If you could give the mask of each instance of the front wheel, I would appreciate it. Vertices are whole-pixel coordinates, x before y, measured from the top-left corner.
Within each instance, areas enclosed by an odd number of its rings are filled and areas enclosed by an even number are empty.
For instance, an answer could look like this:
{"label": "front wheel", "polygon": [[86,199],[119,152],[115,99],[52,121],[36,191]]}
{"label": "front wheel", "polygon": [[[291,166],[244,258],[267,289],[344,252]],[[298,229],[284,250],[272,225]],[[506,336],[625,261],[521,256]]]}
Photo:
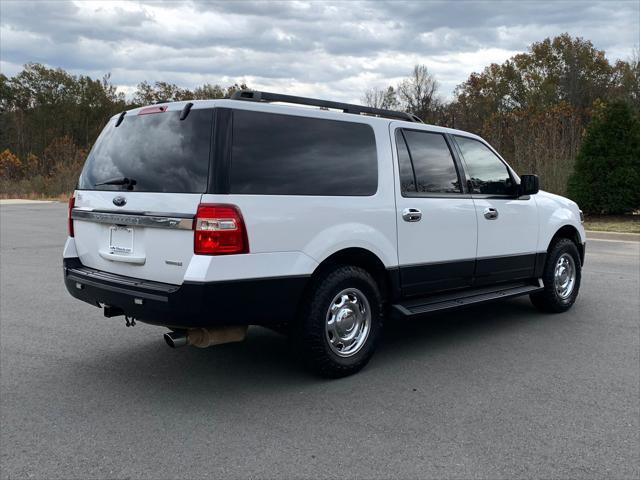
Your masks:
{"label": "front wheel", "polygon": [[568,310],[575,302],[578,295],[581,279],[581,266],[579,253],[575,243],[568,239],[560,239],[553,245],[548,254],[543,274],[544,290],[530,295],[532,303],[540,310],[545,312],[558,313]]}
{"label": "front wheel", "polygon": [[308,294],[301,312],[301,317],[294,340],[298,350],[308,367],[322,376],[333,378],[343,377],[355,373],[364,367],[373,355],[381,332],[383,312],[381,293],[375,280],[366,270],[353,266],[341,266],[323,274],[315,280]]}

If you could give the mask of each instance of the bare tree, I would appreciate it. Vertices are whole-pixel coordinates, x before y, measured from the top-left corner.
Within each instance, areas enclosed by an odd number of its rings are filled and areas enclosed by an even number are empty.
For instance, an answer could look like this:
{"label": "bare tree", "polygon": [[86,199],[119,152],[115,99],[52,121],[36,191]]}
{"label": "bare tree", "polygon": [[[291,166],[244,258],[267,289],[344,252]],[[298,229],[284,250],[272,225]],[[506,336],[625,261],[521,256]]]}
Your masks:
{"label": "bare tree", "polygon": [[637,111],[640,111],[640,46],[636,45],[633,49],[631,57],[628,63],[629,65],[629,72],[627,82],[628,95],[632,103],[635,107]]}
{"label": "bare tree", "polygon": [[401,104],[405,111],[416,115],[422,119],[427,121],[433,117],[439,106],[440,102],[437,96],[438,84],[434,77],[429,72],[425,65],[416,65],[413,70],[412,74],[398,85],[398,94]]}
{"label": "bare tree", "polygon": [[362,100],[364,104],[370,107],[392,110],[397,109],[399,106],[396,90],[392,86],[388,86],[386,89],[382,88],[372,88],[366,91]]}

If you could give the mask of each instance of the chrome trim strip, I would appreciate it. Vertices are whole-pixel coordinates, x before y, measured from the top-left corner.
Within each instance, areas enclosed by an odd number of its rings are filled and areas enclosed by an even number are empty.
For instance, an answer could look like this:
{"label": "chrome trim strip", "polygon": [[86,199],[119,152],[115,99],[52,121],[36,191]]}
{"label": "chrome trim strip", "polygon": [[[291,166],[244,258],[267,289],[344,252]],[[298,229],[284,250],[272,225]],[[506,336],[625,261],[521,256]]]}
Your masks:
{"label": "chrome trim strip", "polygon": [[143,227],[193,230],[193,218],[185,218],[155,215],[148,215],[98,212],[90,210],[76,208],[72,210],[71,216],[73,220],[87,221],[115,225],[138,226]]}

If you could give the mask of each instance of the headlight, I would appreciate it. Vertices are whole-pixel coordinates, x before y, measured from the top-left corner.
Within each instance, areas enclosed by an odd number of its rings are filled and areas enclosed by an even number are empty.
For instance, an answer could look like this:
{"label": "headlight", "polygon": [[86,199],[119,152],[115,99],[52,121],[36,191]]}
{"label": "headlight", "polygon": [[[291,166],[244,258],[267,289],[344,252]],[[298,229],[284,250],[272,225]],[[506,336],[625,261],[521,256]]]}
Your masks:
{"label": "headlight", "polygon": [[582,210],[579,210],[580,219],[581,223],[584,223],[584,215]]}

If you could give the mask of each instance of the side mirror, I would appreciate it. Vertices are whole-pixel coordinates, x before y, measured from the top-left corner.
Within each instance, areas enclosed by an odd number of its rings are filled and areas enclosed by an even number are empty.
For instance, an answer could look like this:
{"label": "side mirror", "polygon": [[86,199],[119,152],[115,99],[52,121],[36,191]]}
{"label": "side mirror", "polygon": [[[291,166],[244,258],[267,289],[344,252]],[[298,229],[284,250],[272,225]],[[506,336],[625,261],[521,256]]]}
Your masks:
{"label": "side mirror", "polygon": [[519,187],[519,195],[532,195],[538,193],[539,189],[539,179],[537,175],[526,174],[528,175],[522,175],[520,178],[521,181]]}

